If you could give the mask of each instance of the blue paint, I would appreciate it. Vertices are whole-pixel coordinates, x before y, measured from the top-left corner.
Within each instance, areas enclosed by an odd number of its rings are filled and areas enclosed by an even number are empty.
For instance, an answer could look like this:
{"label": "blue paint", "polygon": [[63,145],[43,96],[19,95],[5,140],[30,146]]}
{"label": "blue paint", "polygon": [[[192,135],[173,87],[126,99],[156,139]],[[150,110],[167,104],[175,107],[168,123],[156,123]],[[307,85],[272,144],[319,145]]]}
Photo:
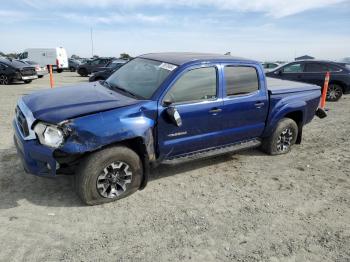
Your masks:
{"label": "blue paint", "polygon": [[[311,121],[318,106],[320,95],[320,88],[307,84],[298,87],[268,88],[262,67],[258,62],[226,56],[179,54],[149,54],[141,57],[179,65],[168,77],[154,93],[149,100],[139,100],[111,90],[96,82],[82,85],[37,92],[22,99],[37,120],[60,125],[69,134],[61,147],[57,150],[40,145],[36,138],[25,142],[15,124],[15,137],[18,151],[26,170],[30,173],[38,175],[56,175],[55,168],[47,169],[47,163],[54,168],[56,163],[55,150],[68,156],[82,156],[110,145],[137,138],[145,148],[145,154],[152,163],[158,163],[167,158],[181,155],[187,153],[229,144],[253,138],[261,139],[270,135],[280,119],[290,113],[297,112],[302,113],[302,126]],[[191,69],[208,66],[214,66],[217,71],[217,98],[213,100],[200,102],[174,105],[180,114],[183,124],[180,128],[170,122],[165,112],[166,108],[163,104],[163,98],[178,78]],[[259,91],[246,95],[227,97],[223,70],[226,65],[242,65],[255,67],[258,73],[259,81]],[[211,113],[212,108],[221,109],[220,113]],[[256,103],[263,104],[258,109]]]}

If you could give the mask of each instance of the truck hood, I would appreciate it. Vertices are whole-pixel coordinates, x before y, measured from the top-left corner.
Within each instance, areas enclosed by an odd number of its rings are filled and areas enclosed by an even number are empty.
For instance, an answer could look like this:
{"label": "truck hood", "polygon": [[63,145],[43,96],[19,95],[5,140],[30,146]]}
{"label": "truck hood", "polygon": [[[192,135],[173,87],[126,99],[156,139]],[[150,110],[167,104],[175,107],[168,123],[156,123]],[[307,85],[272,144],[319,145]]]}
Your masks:
{"label": "truck hood", "polygon": [[58,123],[64,120],[70,119],[81,116],[117,108],[126,106],[138,103],[139,101],[111,90],[96,82],[91,83],[85,83],[77,86],[63,87],[37,92],[23,97],[23,101],[31,111],[35,119],[38,119],[50,123]]}

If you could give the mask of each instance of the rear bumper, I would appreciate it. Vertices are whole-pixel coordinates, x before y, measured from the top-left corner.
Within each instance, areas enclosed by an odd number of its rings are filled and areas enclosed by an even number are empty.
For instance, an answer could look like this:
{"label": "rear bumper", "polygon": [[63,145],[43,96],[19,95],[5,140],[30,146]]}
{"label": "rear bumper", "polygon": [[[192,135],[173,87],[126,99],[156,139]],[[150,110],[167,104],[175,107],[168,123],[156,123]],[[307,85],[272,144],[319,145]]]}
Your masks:
{"label": "rear bumper", "polygon": [[[24,140],[21,135],[15,122],[13,122],[14,134],[14,143],[16,147],[18,155],[20,158],[25,171],[28,173],[39,176],[49,176],[51,177],[56,175],[56,169],[57,163],[53,156],[53,149],[44,146],[38,143],[37,139],[31,140]],[[50,168],[47,167],[50,166]]]}

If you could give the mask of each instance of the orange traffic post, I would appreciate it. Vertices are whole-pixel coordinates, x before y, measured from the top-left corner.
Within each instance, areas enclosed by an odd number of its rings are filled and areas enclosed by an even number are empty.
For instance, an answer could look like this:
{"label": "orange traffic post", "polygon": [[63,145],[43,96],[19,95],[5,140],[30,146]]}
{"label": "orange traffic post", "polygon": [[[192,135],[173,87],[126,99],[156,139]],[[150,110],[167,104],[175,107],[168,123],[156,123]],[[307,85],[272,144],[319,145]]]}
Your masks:
{"label": "orange traffic post", "polygon": [[320,107],[323,109],[325,108],[327,94],[328,88],[330,77],[330,72],[327,72],[326,75],[323,89],[321,101]]}
{"label": "orange traffic post", "polygon": [[52,65],[49,65],[49,69],[50,79],[50,85],[52,89],[54,86],[54,82],[52,69]]}

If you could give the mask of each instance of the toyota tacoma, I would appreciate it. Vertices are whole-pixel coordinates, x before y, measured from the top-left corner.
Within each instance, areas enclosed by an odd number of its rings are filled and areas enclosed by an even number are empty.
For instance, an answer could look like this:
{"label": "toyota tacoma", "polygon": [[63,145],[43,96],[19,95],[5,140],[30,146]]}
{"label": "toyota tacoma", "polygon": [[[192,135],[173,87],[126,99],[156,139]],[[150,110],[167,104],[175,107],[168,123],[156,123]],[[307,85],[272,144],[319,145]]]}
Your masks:
{"label": "toyota tacoma", "polygon": [[33,175],[54,177],[61,174],[71,174],[75,176],[75,186],[78,194],[86,204],[94,205],[116,200],[125,197],[146,186],[151,169],[162,163],[176,163],[256,147],[272,155],[283,154],[289,152],[294,143],[301,143],[303,127],[313,119],[314,115],[325,116],[324,112],[318,107],[321,95],[320,86],[266,78],[261,64],[255,61],[223,55],[192,53],[154,53],[140,56],[128,62],[105,81],[86,83],[80,85],[36,92],[19,99],[13,124],[15,132],[14,141],[25,170]]}

